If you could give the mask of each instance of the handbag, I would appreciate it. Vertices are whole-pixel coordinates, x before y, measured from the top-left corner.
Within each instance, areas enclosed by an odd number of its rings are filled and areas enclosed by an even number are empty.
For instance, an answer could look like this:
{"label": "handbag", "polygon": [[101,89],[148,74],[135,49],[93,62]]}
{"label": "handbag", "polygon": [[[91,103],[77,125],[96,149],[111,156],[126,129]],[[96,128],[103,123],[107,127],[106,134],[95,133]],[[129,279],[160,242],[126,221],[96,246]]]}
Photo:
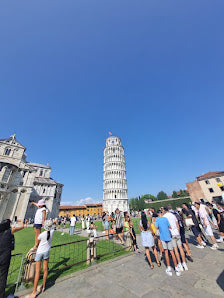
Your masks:
{"label": "handbag", "polygon": [[188,227],[190,227],[194,225],[194,223],[192,219],[193,218],[186,218],[185,221],[185,225]]}

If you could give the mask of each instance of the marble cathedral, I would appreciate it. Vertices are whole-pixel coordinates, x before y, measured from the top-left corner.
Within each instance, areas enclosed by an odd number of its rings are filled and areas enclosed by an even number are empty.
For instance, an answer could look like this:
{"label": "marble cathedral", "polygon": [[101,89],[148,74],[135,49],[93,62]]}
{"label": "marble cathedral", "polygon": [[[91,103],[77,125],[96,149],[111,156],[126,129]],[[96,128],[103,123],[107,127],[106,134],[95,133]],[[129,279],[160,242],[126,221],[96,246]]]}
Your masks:
{"label": "marble cathedral", "polygon": [[18,219],[25,219],[34,218],[36,207],[32,206],[30,208],[30,202],[37,202],[41,199],[44,199],[48,210],[48,218],[54,218],[58,216],[63,185],[50,177],[51,171],[51,167],[48,165],[44,165],[36,163],[26,162],[26,148],[15,139],[15,134],[8,139],[0,139],[0,221],[7,218],[13,220],[16,215]]}

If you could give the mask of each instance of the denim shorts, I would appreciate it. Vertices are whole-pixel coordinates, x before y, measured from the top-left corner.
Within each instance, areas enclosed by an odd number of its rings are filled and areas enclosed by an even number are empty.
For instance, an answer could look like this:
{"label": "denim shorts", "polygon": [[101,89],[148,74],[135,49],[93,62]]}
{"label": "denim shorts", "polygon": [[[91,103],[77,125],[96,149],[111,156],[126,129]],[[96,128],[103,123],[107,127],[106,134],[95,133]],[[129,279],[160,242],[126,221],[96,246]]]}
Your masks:
{"label": "denim shorts", "polygon": [[109,230],[109,223],[110,222],[106,221],[105,220],[104,225],[105,230]]}
{"label": "denim shorts", "polygon": [[49,258],[49,251],[45,252],[42,253],[36,254],[35,261],[40,261],[45,260]]}
{"label": "denim shorts", "polygon": [[42,228],[42,224],[34,224],[34,227],[37,229],[41,229]]}

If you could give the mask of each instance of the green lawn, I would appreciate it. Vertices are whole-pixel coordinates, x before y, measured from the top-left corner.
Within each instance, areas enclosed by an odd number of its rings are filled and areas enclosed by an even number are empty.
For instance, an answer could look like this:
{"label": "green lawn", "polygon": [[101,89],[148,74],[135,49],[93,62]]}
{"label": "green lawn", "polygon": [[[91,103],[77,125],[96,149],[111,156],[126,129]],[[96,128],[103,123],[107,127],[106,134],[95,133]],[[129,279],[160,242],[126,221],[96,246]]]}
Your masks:
{"label": "green lawn", "polygon": [[[94,221],[95,226],[97,231],[102,231],[104,230],[103,226],[102,221]],[[81,229],[81,222],[77,222],[75,228],[76,229]],[[66,224],[65,227],[68,228],[71,226],[68,224]]]}
{"label": "green lawn", "polygon": [[[50,253],[49,268],[49,272],[48,281],[55,280],[58,278],[76,271],[85,268],[89,266],[86,263],[86,254],[87,238],[76,235],[70,235],[66,233],[63,235],[61,235],[61,231],[55,231],[52,241],[52,248]],[[97,252],[98,262],[104,261],[118,256],[128,252],[123,250],[123,246],[120,245],[107,240],[100,240],[97,244]],[[26,228],[23,230],[15,233],[15,249],[11,254],[24,253],[24,256],[34,244],[34,232],[33,228]],[[7,284],[12,283],[16,281],[18,274],[21,260],[21,256],[15,256],[17,257],[12,257],[9,272]],[[7,294],[12,293],[14,288],[12,287],[7,289]],[[70,244],[59,246],[56,245],[70,243]],[[75,263],[79,263],[74,266],[70,266]],[[114,252],[119,249],[121,251]],[[74,243],[71,242],[77,241]]]}

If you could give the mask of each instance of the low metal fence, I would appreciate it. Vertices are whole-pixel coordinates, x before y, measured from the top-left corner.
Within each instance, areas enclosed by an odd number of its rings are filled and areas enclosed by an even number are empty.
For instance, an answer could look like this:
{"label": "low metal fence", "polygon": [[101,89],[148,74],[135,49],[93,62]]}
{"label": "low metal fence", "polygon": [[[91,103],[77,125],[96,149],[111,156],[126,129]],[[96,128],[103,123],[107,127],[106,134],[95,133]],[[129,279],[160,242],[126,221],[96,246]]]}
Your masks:
{"label": "low metal fence", "polygon": [[24,263],[24,254],[22,253],[17,253],[19,254],[14,254],[11,256],[11,260],[8,274],[7,281],[7,288],[13,287],[15,290],[16,291],[22,279],[22,274]]}
{"label": "low metal fence", "polygon": [[[80,264],[85,263],[88,265],[95,261],[104,260],[106,256],[112,255],[116,256],[120,252],[127,250],[130,251],[132,248],[129,232],[125,232],[123,236],[124,242],[121,246],[121,244],[117,234],[113,234],[96,237],[90,237],[86,239],[79,240],[72,242],[56,245],[51,247],[50,256],[48,266],[49,271],[49,275],[56,272],[59,273],[59,271]],[[18,285],[23,283],[24,279],[24,272],[26,272],[26,281],[34,279],[34,259],[30,261],[26,259],[22,253],[13,255],[12,255],[9,273],[8,274],[8,278],[7,289],[12,287],[15,291],[18,289]],[[28,264],[31,269],[30,278],[27,272]],[[20,257],[20,260],[16,259]]]}

